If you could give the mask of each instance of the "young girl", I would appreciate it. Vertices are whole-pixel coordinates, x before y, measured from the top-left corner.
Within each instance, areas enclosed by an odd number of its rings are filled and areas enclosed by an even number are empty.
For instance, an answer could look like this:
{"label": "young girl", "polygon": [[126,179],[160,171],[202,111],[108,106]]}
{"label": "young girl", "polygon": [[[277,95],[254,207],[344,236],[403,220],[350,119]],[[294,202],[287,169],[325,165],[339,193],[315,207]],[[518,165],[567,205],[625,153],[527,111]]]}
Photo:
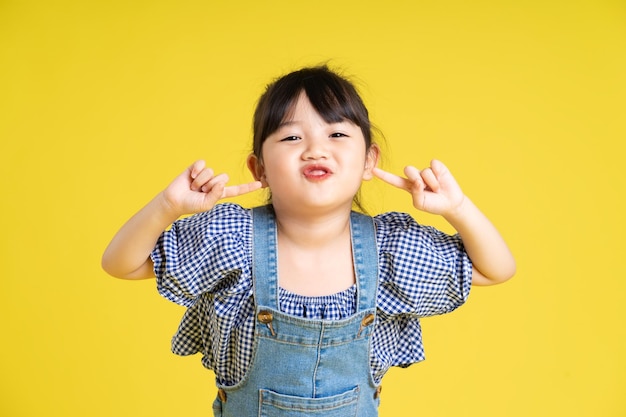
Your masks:
{"label": "young girl", "polygon": [[[194,163],[123,226],[103,254],[103,268],[113,276],[128,279],[156,277],[159,292],[168,299],[188,308],[172,341],[172,351],[183,356],[202,351],[204,366],[215,371],[218,393],[213,407],[215,416],[377,416],[381,379],[391,366],[406,366],[424,359],[419,318],[452,311],[465,302],[471,285],[492,285],[508,280],[515,272],[515,261],[497,230],[461,190],[449,170],[436,159],[427,169],[406,168],[403,178],[376,168],[380,150],[373,142],[367,110],[352,84],[324,66],[295,71],[270,84],[260,99],[254,117],[254,149],[247,162],[255,182],[227,187],[227,174],[216,174],[201,161]],[[443,216],[459,232],[454,237],[418,223],[407,214],[392,212],[372,217],[352,211],[361,182],[375,177],[409,192],[416,209]],[[248,210],[232,203],[215,204],[221,199],[252,192],[265,186],[272,192],[269,205]],[[197,214],[178,221],[182,214]]]}

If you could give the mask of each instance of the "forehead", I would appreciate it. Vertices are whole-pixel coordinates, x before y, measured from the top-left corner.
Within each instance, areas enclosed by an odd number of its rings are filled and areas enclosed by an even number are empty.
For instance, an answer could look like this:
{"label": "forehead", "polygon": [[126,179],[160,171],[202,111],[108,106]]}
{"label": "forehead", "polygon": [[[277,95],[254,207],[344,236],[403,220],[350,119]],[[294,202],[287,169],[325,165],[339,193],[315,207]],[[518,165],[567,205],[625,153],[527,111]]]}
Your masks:
{"label": "forehead", "polygon": [[292,122],[305,116],[313,115],[318,117],[322,117],[317,110],[313,106],[310,100],[303,90],[292,103],[287,110],[282,118],[281,125],[292,123]]}

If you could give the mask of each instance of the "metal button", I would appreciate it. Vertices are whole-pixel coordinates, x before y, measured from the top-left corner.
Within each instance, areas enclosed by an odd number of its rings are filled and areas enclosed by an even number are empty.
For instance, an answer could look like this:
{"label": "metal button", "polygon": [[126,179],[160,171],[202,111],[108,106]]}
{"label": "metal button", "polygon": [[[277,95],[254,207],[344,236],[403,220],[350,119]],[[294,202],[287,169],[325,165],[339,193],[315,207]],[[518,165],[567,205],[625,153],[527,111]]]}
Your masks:
{"label": "metal button", "polygon": [[377,387],[375,392],[374,395],[374,399],[378,399],[379,398],[382,391],[382,385]]}
{"label": "metal button", "polygon": [[218,397],[222,402],[226,402],[227,400],[227,396],[226,392],[222,389],[220,388],[218,391]]}
{"label": "metal button", "polygon": [[272,322],[273,318],[273,316],[271,312],[264,310],[258,313],[257,317],[259,321],[260,322],[264,324],[268,324]]}
{"label": "metal button", "polygon": [[367,314],[362,320],[361,325],[362,327],[366,327],[370,325],[374,322],[375,318],[375,315],[373,314]]}
{"label": "metal button", "polygon": [[375,315],[373,314],[368,314],[362,319],[359,330],[357,336],[358,337],[360,337],[363,329],[368,326],[372,324],[375,320]]}
{"label": "metal button", "polygon": [[273,314],[269,311],[263,310],[258,313],[257,317],[260,323],[265,324],[266,324],[272,335],[272,336],[276,336],[272,323],[273,319]]}

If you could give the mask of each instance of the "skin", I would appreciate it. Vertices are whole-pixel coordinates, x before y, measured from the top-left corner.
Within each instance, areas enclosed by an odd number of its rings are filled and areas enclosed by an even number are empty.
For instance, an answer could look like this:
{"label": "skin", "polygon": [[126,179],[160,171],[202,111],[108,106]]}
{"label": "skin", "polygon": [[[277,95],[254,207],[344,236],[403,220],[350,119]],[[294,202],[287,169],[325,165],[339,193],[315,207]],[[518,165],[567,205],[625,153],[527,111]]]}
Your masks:
{"label": "skin", "polygon": [[172,223],[184,214],[192,214],[210,210],[220,199],[239,196],[260,189],[262,185],[257,181],[239,185],[226,186],[229,177],[225,174],[215,175],[212,169],[205,166],[205,161],[199,160],[189,167],[172,181],[167,188],[154,197],[149,203],[127,221],[115,235],[105,251],[102,260],[102,267],[106,272],[115,277],[125,279],[142,279],[154,277],[153,264],[149,256],[161,233]]}
{"label": "skin", "polygon": [[446,166],[441,161],[433,160],[429,167],[419,170],[412,166],[405,167],[403,177],[376,168],[380,149],[373,144],[367,151],[360,128],[347,121],[328,124],[315,112],[306,96],[301,96],[296,104],[292,117],[264,141],[261,158],[251,155],[248,159],[248,166],[256,181],[227,187],[228,177],[225,173],[217,175],[202,161],[197,161],[177,177],[160,193],[126,223],[114,237],[103,255],[102,266],[111,276],[126,279],[154,278],[152,261],[149,256],[161,233],[180,216],[210,210],[220,199],[242,195],[266,187],[270,187],[278,225],[279,276],[281,286],[290,291],[310,296],[331,294],[343,290],[355,282],[351,255],[349,222],[352,200],[362,181],[376,177],[390,185],[409,192],[415,209],[443,216],[459,233],[474,266],[472,283],[476,285],[490,285],[504,282],[514,275],[516,266],[511,252],[495,227],[463,192]]}
{"label": "skin", "polygon": [[253,175],[272,190],[272,202],[276,215],[278,231],[278,260],[279,280],[281,287],[299,294],[312,296],[332,294],[350,287],[355,281],[352,259],[349,218],[354,197],[363,181],[373,178],[372,172],[378,158],[378,147],[373,147],[367,152],[361,128],[348,121],[329,124],[316,112],[305,95],[301,95],[289,119],[266,139],[262,147],[262,158],[249,156],[248,165]]}
{"label": "skin", "polygon": [[430,166],[420,171],[412,166],[407,166],[404,171],[406,177],[400,177],[377,168],[373,171],[377,177],[391,185],[411,193],[414,207],[419,210],[443,216],[454,228],[460,235],[473,264],[472,284],[485,286],[504,282],[509,279],[515,274],[516,266],[513,256],[497,229],[463,192],[446,166],[438,160],[432,160]]}

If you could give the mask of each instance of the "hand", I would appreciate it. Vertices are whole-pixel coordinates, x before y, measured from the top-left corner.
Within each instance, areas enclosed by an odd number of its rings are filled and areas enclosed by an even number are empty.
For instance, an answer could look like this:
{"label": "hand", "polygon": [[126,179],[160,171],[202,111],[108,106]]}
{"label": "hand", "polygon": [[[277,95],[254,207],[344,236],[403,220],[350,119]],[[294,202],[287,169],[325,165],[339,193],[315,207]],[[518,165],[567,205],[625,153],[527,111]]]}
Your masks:
{"label": "hand", "polygon": [[414,208],[433,214],[442,215],[445,217],[454,214],[462,205],[465,199],[463,192],[446,166],[441,162],[437,160],[433,160],[430,166],[420,171],[416,168],[412,166],[407,166],[404,170],[405,178],[396,175],[377,168],[375,168],[373,172],[375,176],[387,183],[408,192],[412,195]]}
{"label": "hand", "polygon": [[204,161],[199,160],[174,179],[162,194],[168,207],[173,211],[179,215],[196,213],[210,210],[220,199],[238,196],[260,189],[262,186],[260,181],[256,181],[244,184],[230,186],[226,186],[229,179],[227,174],[214,175],[214,171],[210,168],[206,167]]}

